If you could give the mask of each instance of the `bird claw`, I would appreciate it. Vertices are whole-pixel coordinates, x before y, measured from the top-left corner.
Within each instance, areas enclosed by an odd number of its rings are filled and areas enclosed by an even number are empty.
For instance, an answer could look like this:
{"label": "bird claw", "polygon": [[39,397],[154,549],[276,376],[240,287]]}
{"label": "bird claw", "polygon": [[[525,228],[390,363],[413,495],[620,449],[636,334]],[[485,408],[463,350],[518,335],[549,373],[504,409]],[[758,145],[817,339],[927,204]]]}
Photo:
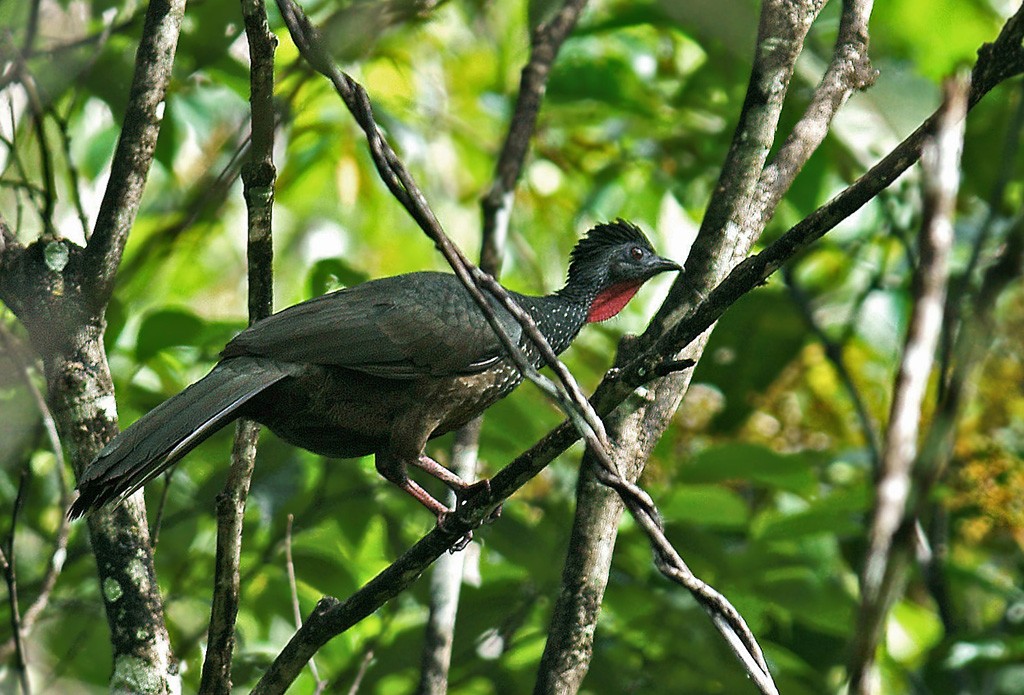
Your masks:
{"label": "bird claw", "polygon": [[483,494],[490,494],[490,483],[489,479],[482,479],[482,480],[469,484],[462,488],[454,490],[456,501],[454,511],[458,511],[464,508],[475,498]]}
{"label": "bird claw", "polygon": [[[455,509],[453,511],[458,512],[473,501],[473,499],[481,495],[490,495],[491,489],[489,478],[481,480],[454,491],[456,499]],[[492,523],[500,517],[502,510],[502,505],[499,504],[489,515],[482,520],[484,524]]]}
{"label": "bird claw", "polygon": [[[473,536],[472,529],[454,541],[448,550],[451,555],[465,549],[472,540]],[[452,511],[443,511],[437,515],[437,527],[443,531],[451,531],[452,519],[458,512]]]}
{"label": "bird claw", "polygon": [[[453,490],[456,500],[453,509],[439,512],[437,516],[439,528],[444,531],[453,531],[452,526],[456,524],[461,513],[472,501],[482,495],[490,495],[490,483],[488,479],[484,479]],[[455,541],[448,551],[453,554],[466,548],[474,537],[471,529]],[[491,523],[500,517],[503,507],[499,505],[483,519],[483,523]]]}

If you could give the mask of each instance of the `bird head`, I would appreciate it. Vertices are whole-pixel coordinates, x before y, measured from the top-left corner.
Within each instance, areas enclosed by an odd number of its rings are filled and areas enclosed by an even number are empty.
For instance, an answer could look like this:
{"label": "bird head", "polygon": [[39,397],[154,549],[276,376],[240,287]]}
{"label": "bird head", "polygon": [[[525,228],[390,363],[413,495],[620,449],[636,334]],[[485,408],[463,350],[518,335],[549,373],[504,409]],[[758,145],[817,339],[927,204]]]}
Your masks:
{"label": "bird head", "polygon": [[662,272],[683,270],[681,266],[675,262],[657,255],[649,241],[638,227],[622,219],[613,222],[600,224],[591,229],[577,244],[571,254],[566,286],[560,292],[563,296],[589,302],[588,322],[602,321],[616,315],[647,280]]}

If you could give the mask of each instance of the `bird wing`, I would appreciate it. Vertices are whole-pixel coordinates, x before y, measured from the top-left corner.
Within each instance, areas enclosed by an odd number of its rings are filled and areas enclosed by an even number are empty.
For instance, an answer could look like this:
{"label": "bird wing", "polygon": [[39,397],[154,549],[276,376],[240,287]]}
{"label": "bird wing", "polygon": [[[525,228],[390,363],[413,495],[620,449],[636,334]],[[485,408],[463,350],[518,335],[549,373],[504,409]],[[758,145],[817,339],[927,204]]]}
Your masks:
{"label": "bird wing", "polygon": [[[405,379],[428,375],[465,374],[482,371],[502,357],[505,351],[476,303],[454,275],[434,272],[420,272],[371,281],[312,299],[281,311],[255,324],[234,338],[225,348],[223,356],[258,355],[290,362],[340,366],[388,378]],[[489,297],[501,324],[516,343],[519,339],[522,327],[493,298]]]}

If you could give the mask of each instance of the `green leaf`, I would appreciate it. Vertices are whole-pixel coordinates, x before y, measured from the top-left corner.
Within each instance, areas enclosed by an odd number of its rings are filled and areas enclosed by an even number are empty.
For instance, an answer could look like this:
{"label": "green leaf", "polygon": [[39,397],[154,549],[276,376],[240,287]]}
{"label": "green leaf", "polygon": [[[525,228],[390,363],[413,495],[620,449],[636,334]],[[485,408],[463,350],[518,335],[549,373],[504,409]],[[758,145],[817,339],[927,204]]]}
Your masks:
{"label": "green leaf", "polygon": [[317,261],[309,271],[307,279],[309,291],[309,296],[314,297],[345,287],[356,285],[368,280],[370,275],[352,266],[342,258],[326,258]]}
{"label": "green leaf", "polygon": [[725,431],[732,431],[744,422],[753,409],[751,395],[764,391],[795,358],[807,338],[804,321],[788,297],[780,291],[766,289],[750,293],[739,300],[724,315],[715,329],[694,374],[694,381],[713,384],[725,397],[725,408],[715,419],[714,425]]}
{"label": "green leaf", "polygon": [[94,179],[99,176],[110,162],[119,136],[119,129],[114,125],[89,138],[84,155],[81,159],[81,174],[90,179]]}
{"label": "green leaf", "polygon": [[805,509],[790,513],[774,511],[764,516],[755,526],[756,535],[765,539],[790,540],[813,534],[827,534],[835,538],[854,537],[863,532],[864,524],[864,516],[870,505],[870,498],[866,485],[855,489],[838,491],[816,500]]}
{"label": "green leaf", "polygon": [[161,351],[171,346],[189,346],[196,345],[205,325],[202,319],[187,310],[179,309],[163,309],[149,314],[143,321],[139,331],[135,352],[137,361],[144,363]]}
{"label": "green leaf", "polygon": [[710,448],[697,455],[681,472],[680,477],[688,483],[709,483],[738,480],[760,483],[769,486],[775,486],[798,493],[807,493],[815,489],[817,478],[813,472],[816,457],[812,454],[781,454],[759,445],[740,443],[733,443]]}
{"label": "green leaf", "polygon": [[739,529],[744,527],[749,517],[749,509],[747,503],[738,494],[724,487],[716,485],[685,485],[673,489],[668,499],[659,505],[665,516],[675,522],[688,522],[700,525],[728,529]]}

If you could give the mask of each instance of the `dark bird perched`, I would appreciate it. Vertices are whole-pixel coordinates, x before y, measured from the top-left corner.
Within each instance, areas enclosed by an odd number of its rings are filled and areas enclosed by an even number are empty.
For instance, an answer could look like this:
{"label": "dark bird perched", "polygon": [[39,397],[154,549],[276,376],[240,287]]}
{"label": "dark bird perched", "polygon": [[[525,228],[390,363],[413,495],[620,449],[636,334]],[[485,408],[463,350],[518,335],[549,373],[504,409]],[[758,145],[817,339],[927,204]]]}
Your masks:
{"label": "dark bird perched", "polygon": [[[470,486],[423,453],[428,440],[465,424],[515,388],[523,379],[476,303],[454,275],[435,272],[418,272],[370,281],[297,304],[254,324],[227,344],[220,361],[208,375],[152,410],[113,439],[83,471],[69,516],[74,518],[136,491],[226,424],[241,416],[256,420],[290,443],[325,456],[347,459],[374,453],[377,470],[441,518],[447,508],[407,476],[408,465],[420,467],[460,494]],[[658,256],[638,227],[622,220],[594,227],[572,250],[567,284],[550,296],[511,295],[532,317],[556,354],[568,348],[585,323],[605,320],[617,314],[648,279],[661,272],[681,269],[677,263]],[[537,366],[543,360],[517,321],[490,296],[489,300],[503,328]]]}

